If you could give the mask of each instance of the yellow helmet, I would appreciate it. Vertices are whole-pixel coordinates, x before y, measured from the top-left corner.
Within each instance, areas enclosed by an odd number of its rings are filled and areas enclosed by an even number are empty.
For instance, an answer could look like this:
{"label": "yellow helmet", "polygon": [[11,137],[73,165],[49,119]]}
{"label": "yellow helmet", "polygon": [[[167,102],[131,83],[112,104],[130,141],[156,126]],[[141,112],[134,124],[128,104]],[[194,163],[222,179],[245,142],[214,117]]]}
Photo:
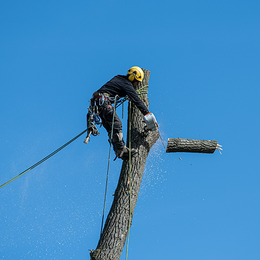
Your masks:
{"label": "yellow helmet", "polygon": [[144,77],[144,73],[142,69],[140,67],[134,66],[135,67],[131,67],[127,72],[129,76],[128,79],[131,81],[136,80],[141,82],[142,81]]}

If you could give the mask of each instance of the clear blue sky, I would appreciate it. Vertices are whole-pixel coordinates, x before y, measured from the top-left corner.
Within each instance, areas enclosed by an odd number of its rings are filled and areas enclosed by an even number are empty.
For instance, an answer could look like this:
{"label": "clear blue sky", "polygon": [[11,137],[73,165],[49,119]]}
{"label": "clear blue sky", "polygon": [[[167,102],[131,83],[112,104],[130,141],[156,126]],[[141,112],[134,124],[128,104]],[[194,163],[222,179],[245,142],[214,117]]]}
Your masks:
{"label": "clear blue sky", "polygon": [[[131,229],[128,259],[227,260],[260,260],[260,233],[259,146],[260,22],[260,1],[169,1],[142,1],[134,2],[114,0],[106,1],[21,1],[13,0],[0,2],[0,118],[1,164],[0,185],[40,160],[86,128],[85,119],[89,99],[94,91],[115,75],[125,73],[129,67],[136,65],[151,71],[149,91],[150,110],[156,115],[164,141],[174,137],[217,140],[224,148],[223,154],[166,154],[160,142],[156,143],[149,155]],[[89,249],[95,249],[99,238],[109,147],[105,130],[100,128],[101,136],[93,137],[88,145],[83,144],[84,136],[41,165],[0,190],[0,259],[17,260],[45,259],[50,260],[89,259]],[[107,212],[110,207],[119,176],[122,161],[111,162],[109,181]],[[126,127],[126,115],[122,121]],[[125,259],[125,252],[120,259]]]}

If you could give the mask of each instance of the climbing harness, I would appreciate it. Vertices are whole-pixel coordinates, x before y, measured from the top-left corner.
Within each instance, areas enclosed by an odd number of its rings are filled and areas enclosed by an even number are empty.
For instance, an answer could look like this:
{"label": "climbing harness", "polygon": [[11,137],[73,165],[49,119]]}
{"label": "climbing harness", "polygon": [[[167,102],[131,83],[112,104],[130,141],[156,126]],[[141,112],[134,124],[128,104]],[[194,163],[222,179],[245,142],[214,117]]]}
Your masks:
{"label": "climbing harness", "polygon": [[[85,144],[88,144],[91,135],[96,136],[100,134],[96,126],[97,125],[102,125],[102,121],[100,117],[100,115],[99,106],[103,105],[105,101],[114,102],[114,107],[117,108],[121,105],[122,105],[122,117],[123,119],[124,110],[124,106],[123,106],[125,101],[129,100],[128,96],[127,96],[123,98],[119,98],[116,94],[116,97],[112,97],[107,93],[101,93],[95,92],[94,91],[93,96],[90,100],[90,104],[88,108],[87,119],[87,135],[84,141]],[[143,86],[143,87],[136,91],[138,95],[146,94],[149,92],[143,88],[148,87],[148,85]]]}
{"label": "climbing harness", "polygon": [[99,107],[102,106],[105,102],[106,101],[112,102],[117,101],[117,94],[116,97],[110,97],[110,95],[106,93],[101,93],[95,92],[94,91],[93,96],[90,100],[90,106],[88,107],[87,120],[87,126],[88,132],[85,140],[84,141],[85,145],[86,144],[88,143],[90,139],[90,135],[96,136],[99,135],[98,129],[97,129],[96,125],[102,125],[102,120],[100,116],[100,114]]}
{"label": "climbing harness", "polygon": [[45,157],[30,167],[13,178],[1,185],[0,188],[4,187],[5,186],[15,180],[23,175],[36,167],[45,161],[50,158],[57,153],[74,141],[82,135],[87,131],[87,129],[85,130],[79,134],[63,145],[50,154]]}

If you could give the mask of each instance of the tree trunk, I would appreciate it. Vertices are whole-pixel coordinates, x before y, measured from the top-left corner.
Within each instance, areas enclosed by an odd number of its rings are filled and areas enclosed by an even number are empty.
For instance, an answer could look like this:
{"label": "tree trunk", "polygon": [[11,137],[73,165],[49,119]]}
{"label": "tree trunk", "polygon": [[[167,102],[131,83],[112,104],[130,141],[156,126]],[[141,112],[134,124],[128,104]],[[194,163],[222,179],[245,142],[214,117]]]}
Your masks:
{"label": "tree trunk", "polygon": [[168,153],[175,152],[184,152],[203,153],[214,153],[214,151],[218,148],[218,144],[217,141],[207,140],[186,139],[179,138],[169,138],[168,140],[166,152]]}
{"label": "tree trunk", "polygon": [[[128,233],[129,219],[130,216],[130,223],[132,223],[132,219],[137,200],[145,165],[148,154],[152,146],[158,140],[159,136],[158,131],[144,131],[145,124],[143,121],[143,115],[133,103],[131,107],[128,108],[131,113],[131,148],[138,148],[138,154],[131,158],[131,175],[130,173],[129,160],[124,160],[122,166],[118,184],[114,196],[114,200],[106,220],[105,225],[96,249],[91,251],[90,255],[92,260],[106,260],[110,259],[117,260],[120,258]],[[148,85],[150,73],[149,71],[143,69],[144,73],[144,80],[137,86],[137,90],[142,88],[142,91],[148,89]],[[139,96],[143,101],[149,108],[149,102],[146,94],[142,94]],[[131,184],[131,205],[130,202],[130,182]],[[127,138],[129,141],[129,133]],[[126,144],[130,144],[128,140]]]}

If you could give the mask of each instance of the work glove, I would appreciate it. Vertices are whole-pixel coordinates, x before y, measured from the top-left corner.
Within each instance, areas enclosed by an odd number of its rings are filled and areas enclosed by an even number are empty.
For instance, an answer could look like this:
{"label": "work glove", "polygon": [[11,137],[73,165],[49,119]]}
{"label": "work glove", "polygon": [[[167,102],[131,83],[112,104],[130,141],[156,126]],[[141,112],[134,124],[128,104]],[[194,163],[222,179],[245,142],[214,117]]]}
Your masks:
{"label": "work glove", "polygon": [[144,116],[144,120],[147,126],[148,130],[152,130],[153,131],[158,129],[159,128],[155,117],[153,113],[149,113]]}

